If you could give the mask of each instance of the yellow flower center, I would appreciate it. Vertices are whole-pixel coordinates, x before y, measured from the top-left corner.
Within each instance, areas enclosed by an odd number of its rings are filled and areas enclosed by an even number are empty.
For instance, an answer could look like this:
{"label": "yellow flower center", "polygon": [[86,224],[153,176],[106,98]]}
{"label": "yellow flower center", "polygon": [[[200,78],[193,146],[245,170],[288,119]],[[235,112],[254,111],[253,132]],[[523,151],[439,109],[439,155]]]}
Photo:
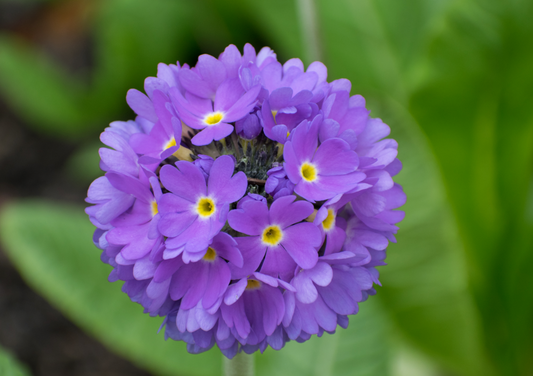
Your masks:
{"label": "yellow flower center", "polygon": [[256,280],[250,279],[247,282],[246,290],[255,290],[260,288],[261,286],[261,282]]}
{"label": "yellow flower center", "polygon": [[333,209],[328,209],[328,213],[327,217],[323,220],[322,225],[325,231],[328,231],[334,227],[335,221],[335,213]]}
{"label": "yellow flower center", "polygon": [[283,233],[281,229],[277,225],[273,225],[268,227],[263,231],[262,238],[263,243],[264,243],[270,246],[275,246],[279,244],[283,237]]}
{"label": "yellow flower center", "polygon": [[152,216],[156,216],[154,215],[158,214],[158,206],[156,201],[155,200],[151,202],[151,208]]}
{"label": "yellow flower center", "polygon": [[216,252],[213,248],[209,247],[208,248],[203,258],[203,260],[208,261],[210,262],[215,260],[216,258]]}
{"label": "yellow flower center", "polygon": [[214,202],[211,198],[207,197],[202,197],[198,202],[197,207],[196,209],[198,214],[202,217],[207,218],[213,215],[215,211],[215,204]]}
{"label": "yellow flower center", "polygon": [[219,112],[214,112],[209,114],[204,118],[204,122],[208,125],[215,125],[221,122],[223,118],[223,113]]}
{"label": "yellow flower center", "polygon": [[164,149],[165,150],[169,148],[177,145],[176,141],[174,137],[173,137],[165,144]]}
{"label": "yellow flower center", "polygon": [[309,182],[314,182],[317,178],[317,170],[316,168],[313,164],[306,162],[301,165],[300,172],[303,179]]}

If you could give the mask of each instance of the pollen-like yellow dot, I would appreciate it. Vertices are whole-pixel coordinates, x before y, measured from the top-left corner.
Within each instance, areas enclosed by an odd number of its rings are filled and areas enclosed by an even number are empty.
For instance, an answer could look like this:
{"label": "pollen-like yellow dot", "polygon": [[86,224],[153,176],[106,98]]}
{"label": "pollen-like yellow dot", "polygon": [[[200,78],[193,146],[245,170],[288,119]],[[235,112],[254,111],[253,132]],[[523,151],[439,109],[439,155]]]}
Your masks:
{"label": "pollen-like yellow dot", "polygon": [[257,280],[249,279],[247,282],[246,290],[255,290],[260,288],[261,286],[261,282]]}
{"label": "pollen-like yellow dot", "polygon": [[218,111],[209,114],[205,116],[204,121],[207,125],[215,125],[221,122],[223,118],[223,113]]}
{"label": "pollen-like yellow dot", "polygon": [[309,182],[314,182],[317,178],[317,170],[316,168],[313,164],[306,162],[301,165],[300,172],[303,179]]}
{"label": "pollen-like yellow dot", "polygon": [[275,225],[271,225],[264,230],[262,236],[262,242],[270,246],[275,246],[279,244],[283,237],[283,233],[279,226]]}
{"label": "pollen-like yellow dot", "polygon": [[329,231],[330,230],[334,227],[335,221],[335,213],[333,209],[328,209],[328,213],[327,217],[323,220],[322,225],[325,231]]}
{"label": "pollen-like yellow dot", "polygon": [[207,218],[213,215],[215,211],[215,204],[213,200],[211,198],[207,197],[203,197],[199,199],[196,209],[198,214],[202,217]]}
{"label": "pollen-like yellow dot", "polygon": [[151,202],[151,208],[152,216],[156,216],[154,215],[158,214],[158,206],[156,201],[155,200]]}
{"label": "pollen-like yellow dot", "polygon": [[209,247],[208,248],[203,258],[203,260],[208,261],[214,261],[216,258],[217,254],[215,250],[213,248]]}
{"label": "pollen-like yellow dot", "polygon": [[176,141],[174,137],[173,137],[165,144],[164,149],[165,150],[169,148],[177,145]]}

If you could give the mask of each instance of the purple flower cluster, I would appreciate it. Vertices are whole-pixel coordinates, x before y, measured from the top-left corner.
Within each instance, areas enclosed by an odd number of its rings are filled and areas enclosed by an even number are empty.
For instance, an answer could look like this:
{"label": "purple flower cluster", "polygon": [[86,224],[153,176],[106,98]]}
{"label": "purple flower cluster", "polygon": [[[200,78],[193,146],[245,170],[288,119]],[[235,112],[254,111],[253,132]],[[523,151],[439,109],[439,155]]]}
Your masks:
{"label": "purple flower cluster", "polygon": [[105,175],[95,180],[89,188],[86,212],[95,226],[94,243],[103,251],[101,259],[113,267],[109,281],[124,280],[123,291],[151,315],[164,316],[165,337],[187,342],[190,353],[199,353],[217,345],[229,359],[239,352],[265,351],[267,345],[280,350],[289,339],[301,342],[348,325],[348,315],[358,313],[358,304],[374,293],[373,284],[379,284],[376,266],[384,265],[385,251],[405,213],[395,210],[406,201],[402,188],[391,179],[401,170],[395,140],[385,138],[391,129],[379,119],[371,119],[361,95],[350,96],[351,84],[346,78],[327,83],[327,68],[318,61],[305,68],[299,58],[280,64],[273,51],[265,46],[258,54],[251,45],[245,45],[243,54],[232,44],[217,58],[201,55],[195,67],[159,64],[157,77],[147,77],[143,92],[130,89],[126,100],[137,116],[134,121],[112,123],[102,134],[101,165]]}

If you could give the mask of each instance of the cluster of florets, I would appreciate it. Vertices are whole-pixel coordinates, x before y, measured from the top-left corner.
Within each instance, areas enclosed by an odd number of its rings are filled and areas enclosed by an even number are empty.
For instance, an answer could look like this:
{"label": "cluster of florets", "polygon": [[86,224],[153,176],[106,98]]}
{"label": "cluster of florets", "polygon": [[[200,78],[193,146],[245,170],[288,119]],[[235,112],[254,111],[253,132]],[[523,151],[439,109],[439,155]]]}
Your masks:
{"label": "cluster of florets", "polygon": [[90,185],[87,201],[94,205],[85,209],[96,228],[94,243],[103,250],[102,260],[113,267],[109,281],[124,280],[123,291],[150,314],[164,317],[166,337],[187,342],[189,352],[199,353],[216,345],[231,359],[239,350],[249,353],[270,347],[280,350],[288,340],[304,341],[348,325],[348,315],[358,313],[358,304],[374,293],[373,284],[379,284],[376,266],[383,265],[388,241],[395,241],[396,223],[402,220],[404,212],[392,210],[406,202],[402,188],[391,179],[401,168],[394,139],[384,139],[391,130],[379,119],[371,119],[361,95],[350,96],[351,84],[346,78],[327,83],[327,68],[316,61],[305,70],[301,61],[294,58],[281,65],[271,49],[264,47],[257,55],[253,47],[246,44],[243,55],[232,44],[217,58],[202,54],[195,67],[159,64],[157,76],[145,80],[145,94],[130,89],[126,100],[137,116],[135,121],[115,122],[101,134],[101,141],[111,148],[100,148],[102,176]]}

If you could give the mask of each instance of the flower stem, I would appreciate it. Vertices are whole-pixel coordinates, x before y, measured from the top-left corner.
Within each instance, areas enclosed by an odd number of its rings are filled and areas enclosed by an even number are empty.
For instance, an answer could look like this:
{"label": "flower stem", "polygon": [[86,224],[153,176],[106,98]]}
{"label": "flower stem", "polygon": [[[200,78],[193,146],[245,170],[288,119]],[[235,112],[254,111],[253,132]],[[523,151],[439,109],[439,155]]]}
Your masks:
{"label": "flower stem", "polygon": [[297,6],[300,24],[301,35],[304,46],[304,50],[308,63],[318,60],[321,60],[322,56],[322,49],[320,44],[316,8],[314,0],[297,0]]}
{"label": "flower stem", "polygon": [[234,152],[237,159],[238,161],[241,157],[241,156],[239,148],[238,140],[237,136],[235,132],[234,131],[231,135],[231,140],[234,148]]}
{"label": "flower stem", "polygon": [[254,356],[246,354],[247,353],[240,352],[232,359],[224,358],[224,376],[254,376]]}

